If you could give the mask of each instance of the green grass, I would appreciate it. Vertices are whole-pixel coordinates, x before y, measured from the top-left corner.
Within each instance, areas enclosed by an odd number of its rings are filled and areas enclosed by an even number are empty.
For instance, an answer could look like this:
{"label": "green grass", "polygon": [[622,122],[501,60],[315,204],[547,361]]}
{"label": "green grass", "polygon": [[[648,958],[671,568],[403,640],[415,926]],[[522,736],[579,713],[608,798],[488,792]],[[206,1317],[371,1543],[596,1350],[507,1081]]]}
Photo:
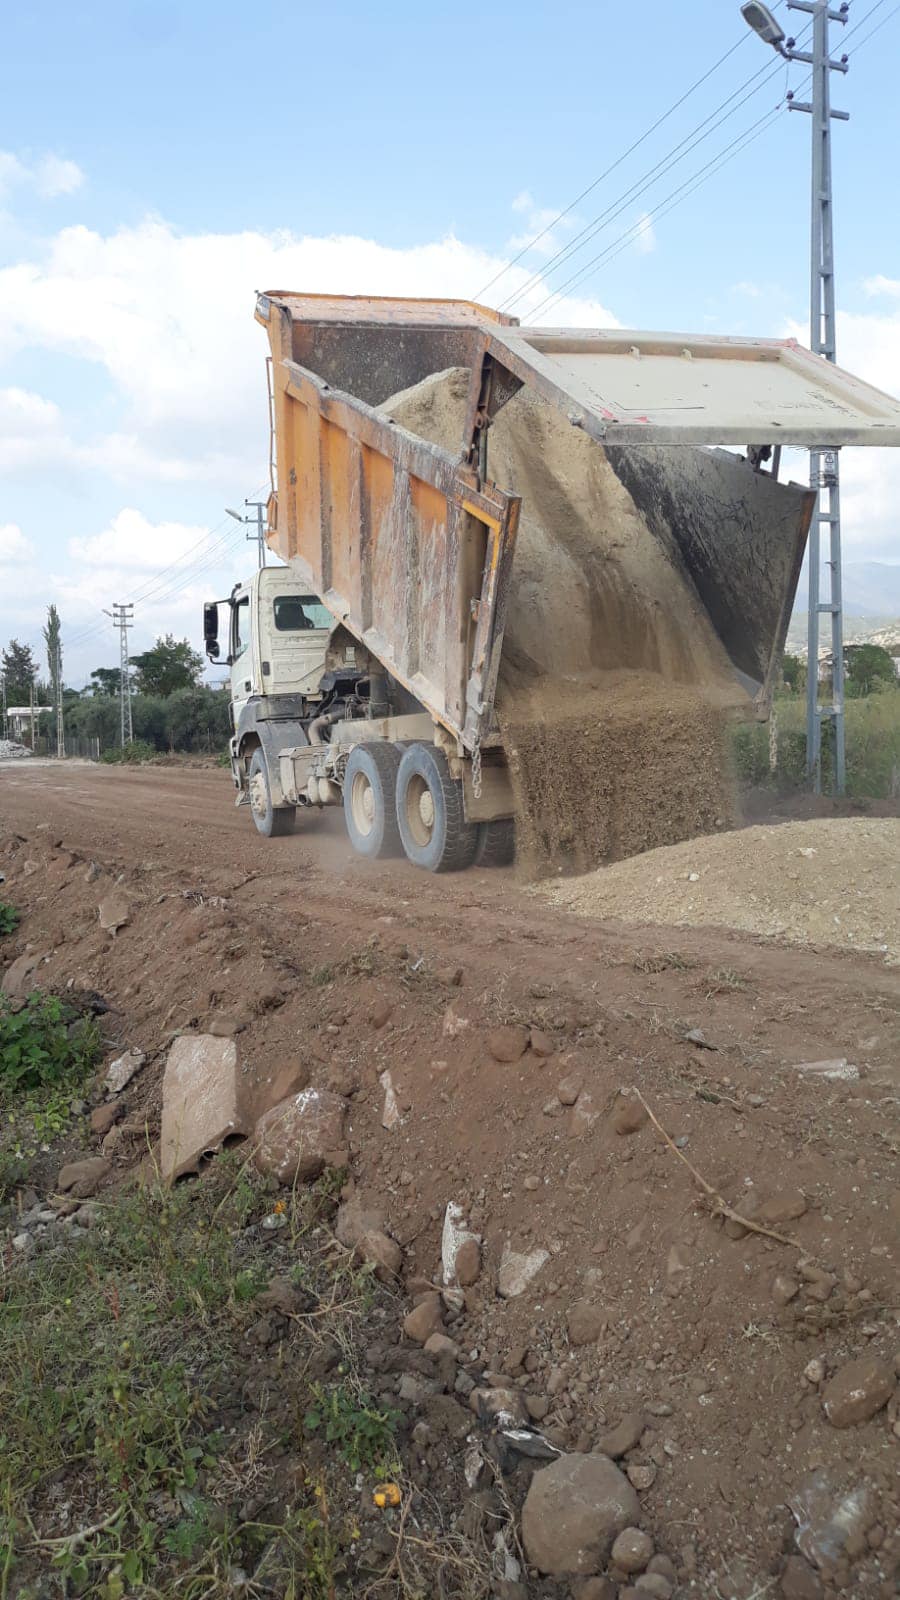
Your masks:
{"label": "green grass", "polygon": [[20,914],[17,908],[8,902],[0,900],[0,937],[7,937],[15,931],[20,921]]}
{"label": "green grass", "polygon": [[143,740],[137,739],[124,746],[119,746],[104,750],[100,758],[101,762],[108,764],[137,764],[153,760],[159,754],[153,745]]}
{"label": "green grass", "polygon": [[[0,1299],[0,1600],[36,1595],[38,1575],[55,1571],[67,1594],[118,1600],[133,1594],[209,1600],[234,1594],[238,1568],[265,1592],[306,1600],[327,1600],[354,1536],[346,1512],[334,1514],[328,1474],[306,1465],[314,1435],[329,1445],[340,1483],[351,1483],[355,1469],[378,1476],[395,1469],[394,1417],[376,1405],[358,1380],[353,1341],[371,1311],[373,1280],[328,1255],[320,1217],[333,1206],[332,1194],[308,1190],[288,1201],[288,1223],[274,1242],[254,1227],[272,1206],[265,1185],[227,1154],[200,1181],[167,1189],[154,1185],[111,1201],[90,1230],[73,1227],[64,1248],[39,1254],[8,1272]],[[292,1321],[278,1376],[260,1398],[246,1394],[258,1295],[272,1272],[289,1272],[294,1261],[305,1312]],[[271,1459],[291,1456],[291,1473],[281,1484]],[[326,1345],[331,1352],[321,1377],[310,1376]]]}
{"label": "green grass", "polygon": [[65,1090],[72,1092],[81,1085],[99,1057],[101,1049],[100,1033],[95,1021],[58,996],[35,991],[29,995],[21,1009],[15,1009],[8,999],[0,996],[0,1107],[5,1109],[23,1093]]}
{"label": "green grass", "polygon": [[[887,798],[900,792],[900,690],[890,689],[882,693],[845,701],[845,735],[848,796],[861,799]],[[802,696],[778,697],[774,707],[777,720],[777,765],[774,775],[769,766],[770,731],[767,725],[751,724],[734,728],[733,749],[740,782],[753,786],[768,786],[787,790],[806,786],[805,758],[805,700]],[[823,787],[827,793],[830,783],[830,752],[826,742],[823,752]]]}

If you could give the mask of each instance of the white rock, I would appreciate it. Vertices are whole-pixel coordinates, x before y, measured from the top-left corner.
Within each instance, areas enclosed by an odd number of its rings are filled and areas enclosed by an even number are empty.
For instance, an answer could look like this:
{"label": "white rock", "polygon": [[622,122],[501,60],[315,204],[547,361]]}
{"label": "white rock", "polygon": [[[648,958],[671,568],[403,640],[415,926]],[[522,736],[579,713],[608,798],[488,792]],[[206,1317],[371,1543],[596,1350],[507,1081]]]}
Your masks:
{"label": "white rock", "polygon": [[389,1070],[381,1074],[380,1080],[385,1096],[382,1118],[382,1126],[387,1130],[391,1130],[398,1125],[401,1120],[401,1113],[399,1104]]}
{"label": "white rock", "polygon": [[497,1287],[502,1298],[514,1298],[520,1296],[528,1287],[549,1259],[549,1250],[538,1248],[526,1254],[512,1251],[507,1243],[504,1250],[499,1269]]}
{"label": "white rock", "polygon": [[854,1065],[850,1064],[846,1058],[836,1058],[836,1059],[796,1064],[794,1070],[807,1076],[832,1081],[855,1081],[859,1079],[859,1069]]}
{"label": "white rock", "polygon": [[106,1073],[105,1086],[109,1096],[117,1094],[123,1090],[146,1061],[145,1054],[137,1049],[130,1049],[110,1063]]}
{"label": "white rock", "polygon": [[468,1241],[473,1241],[480,1246],[481,1236],[472,1232],[466,1224],[462,1207],[456,1201],[448,1201],[443,1225],[441,1250],[443,1283],[447,1285],[455,1283],[457,1275],[456,1268],[457,1255],[462,1245]]}

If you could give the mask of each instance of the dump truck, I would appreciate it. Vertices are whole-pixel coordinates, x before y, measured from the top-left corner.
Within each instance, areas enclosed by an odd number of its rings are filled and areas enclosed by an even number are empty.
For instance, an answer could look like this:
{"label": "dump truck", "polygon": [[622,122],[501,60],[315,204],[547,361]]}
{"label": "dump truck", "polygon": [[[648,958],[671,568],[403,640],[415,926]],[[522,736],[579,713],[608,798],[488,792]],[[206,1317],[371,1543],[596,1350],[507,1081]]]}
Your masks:
{"label": "dump truck", "polygon": [[[462,301],[323,296],[271,291],[257,296],[256,317],[267,333],[274,476],[267,511],[267,546],[281,559],[203,610],[207,655],[230,666],[233,726],[230,750],[236,797],[266,837],[290,832],[299,809],[341,806],[352,847],[366,857],[400,855],[434,873],[510,860],[516,802],[496,703],[522,507],[519,485],[492,480],[491,430],[523,389],[600,449],[626,506],[664,558],[719,654],[744,715],[768,715],[816,496],[807,487],[778,481],[781,448],[900,445],[900,404],[788,340],[526,327],[486,307]],[[385,402],[451,369],[467,374],[459,437],[449,449],[397,424]],[[602,584],[602,569],[591,566],[577,583]]]}

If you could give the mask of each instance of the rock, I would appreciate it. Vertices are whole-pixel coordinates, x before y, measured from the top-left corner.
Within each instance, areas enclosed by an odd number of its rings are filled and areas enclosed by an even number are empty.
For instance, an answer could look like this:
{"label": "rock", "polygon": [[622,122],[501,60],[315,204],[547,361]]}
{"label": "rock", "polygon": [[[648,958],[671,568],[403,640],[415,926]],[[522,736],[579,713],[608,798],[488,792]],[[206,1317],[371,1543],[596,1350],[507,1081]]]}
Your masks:
{"label": "rock", "polygon": [[813,1385],[817,1385],[823,1382],[826,1372],[825,1362],[821,1357],[817,1357],[810,1360],[804,1369],[803,1375],[807,1382]]}
{"label": "rock", "polygon": [[571,1305],[567,1313],[567,1325],[569,1340],[575,1346],[580,1346],[595,1342],[609,1326],[610,1314],[605,1308],[586,1300],[582,1300]]}
{"label": "rock", "polygon": [[343,1164],[344,1133],[347,1105],[345,1100],[327,1090],[306,1088],[265,1113],[258,1121],[253,1137],[255,1164],[261,1173],[275,1177],[284,1184],[313,1182],[328,1166]]}
{"label": "rock", "polygon": [[489,1051],[496,1061],[506,1064],[512,1064],[520,1060],[529,1044],[529,1031],[524,1027],[512,1025],[497,1027],[489,1034],[487,1042]]}
{"label": "rock", "polygon": [[38,872],[40,869],[39,863],[32,859],[26,859],[23,865],[23,876],[30,876]]}
{"label": "rock", "polygon": [[359,1195],[353,1192],[340,1206],[335,1218],[334,1229],[337,1239],[345,1248],[354,1249],[363,1235],[369,1232],[385,1232],[385,1214],[383,1208],[376,1205],[364,1205]]}
{"label": "rock", "polygon": [[639,1519],[640,1509],[636,1494],[620,1471],[606,1457],[593,1455],[566,1455],[533,1475],[522,1511],[522,1537],[528,1561],[548,1576],[597,1575],[604,1565],[616,1536]]}
{"label": "rock", "polygon": [[286,1277],[274,1277],[268,1283],[264,1291],[257,1296],[253,1306],[261,1310],[274,1312],[286,1316],[294,1313],[300,1308],[303,1297],[299,1290]]}
{"label": "rock", "polygon": [[461,1244],[457,1250],[455,1264],[456,1280],[460,1287],[464,1288],[473,1286],[477,1282],[481,1268],[481,1249],[477,1238],[472,1236]]}
{"label": "rock", "polygon": [[18,1253],[24,1255],[31,1254],[35,1247],[35,1243],[34,1239],[30,1233],[24,1231],[14,1235],[12,1239],[12,1248]]}
{"label": "rock", "polygon": [[91,861],[83,875],[83,881],[87,884],[92,884],[100,878],[101,874],[101,869],[95,861]]}
{"label": "rock", "polygon": [[551,1406],[551,1399],[545,1395],[532,1395],[525,1393],[525,1399],[526,1409],[531,1420],[539,1422],[543,1421],[549,1413]]}
{"label": "rock", "polygon": [[636,1446],[644,1431],[646,1424],[645,1414],[641,1411],[633,1411],[625,1414],[617,1426],[599,1436],[596,1445],[597,1450],[610,1458],[617,1459]]}
{"label": "rock", "polygon": [[144,1064],[146,1058],[143,1052],[135,1048],[131,1048],[111,1062],[107,1069],[104,1084],[107,1093],[113,1095],[121,1092]]}
{"label": "rock", "polygon": [[520,1253],[512,1251],[507,1243],[504,1249],[498,1273],[497,1286],[500,1297],[507,1299],[515,1298],[522,1295],[549,1259],[549,1252],[545,1249],[538,1248],[528,1253]]}
{"label": "rock", "polygon": [[823,1079],[827,1081],[855,1081],[859,1079],[859,1071],[857,1067],[850,1064],[846,1058],[835,1059],[795,1064],[794,1070],[800,1074],[815,1079]]}
{"label": "rock", "polygon": [[447,1007],[444,1015],[442,1027],[443,1037],[455,1039],[470,1028],[470,1022],[468,1018],[457,1014],[452,1005]]}
{"label": "rock", "polygon": [[382,1116],[382,1126],[389,1132],[401,1122],[401,1110],[394,1086],[390,1071],[384,1071],[379,1078],[385,1095]]}
{"label": "rock", "polygon": [[61,1193],[68,1193],[77,1198],[86,1198],[96,1193],[102,1181],[111,1170],[109,1161],[99,1156],[66,1164],[59,1172],[56,1182],[56,1190]]}
{"label": "rock", "polygon": [[171,1181],[187,1171],[195,1170],[203,1157],[219,1148],[226,1137],[243,1131],[238,1108],[238,1075],[237,1052],[234,1041],[203,1034],[178,1036],[170,1047],[163,1077],[160,1167],[164,1181]]}
{"label": "rock", "polygon": [[634,1488],[642,1492],[648,1490],[654,1482],[657,1474],[655,1465],[647,1463],[630,1462],[626,1468],[627,1476]]}
{"label": "rock", "polygon": [[772,1282],[772,1295],[777,1304],[784,1306],[796,1297],[799,1291],[799,1285],[796,1279],[786,1274],[778,1274]]}
{"label": "rock", "polygon": [[613,1108],[611,1116],[611,1124],[617,1135],[626,1136],[637,1132],[648,1122],[648,1112],[636,1097],[620,1093]]}
{"label": "rock", "polygon": [[635,1527],[630,1527],[623,1530],[614,1541],[611,1552],[611,1559],[620,1570],[629,1575],[641,1572],[646,1568],[654,1552],[653,1541],[647,1533]]}
{"label": "rock", "polygon": [[516,1428],[528,1422],[528,1414],[524,1398],[519,1390],[500,1386],[476,1388],[469,1395],[469,1405],[483,1423],[506,1429]]}
{"label": "rock", "polygon": [[815,1570],[799,1556],[789,1556],[781,1575],[780,1584],[780,1592],[784,1600],[820,1600],[824,1593],[822,1582]]}
{"label": "rock", "polygon": [[835,1428],[846,1428],[870,1419],[888,1403],[894,1391],[895,1382],[893,1373],[886,1363],[873,1355],[852,1361],[840,1368],[827,1384],[822,1397],[823,1409],[828,1420]]}
{"label": "rock", "polygon": [[582,1082],[578,1075],[569,1075],[557,1084],[557,1096],[561,1105],[571,1107],[575,1105],[581,1092]]}
{"label": "rock", "polygon": [[666,1578],[660,1574],[643,1573],[636,1581],[634,1587],[634,1594],[639,1597],[646,1595],[654,1596],[658,1600],[671,1600],[674,1591],[672,1583]]}
{"label": "rock", "polygon": [[675,1566],[671,1559],[664,1554],[660,1553],[652,1557],[648,1564],[647,1571],[666,1577],[674,1587],[677,1580],[677,1575]]}
{"label": "rock", "polygon": [[389,1283],[398,1277],[403,1265],[403,1253],[399,1244],[388,1235],[378,1229],[372,1229],[361,1234],[356,1243],[355,1253],[361,1261],[373,1265],[376,1279],[384,1283]]}
{"label": "rock", "polygon": [[384,997],[378,997],[373,1001],[369,1011],[369,1021],[374,1029],[379,1030],[385,1026],[393,1014],[394,1008],[393,1004]]}
{"label": "rock", "polygon": [[568,1132],[571,1137],[578,1137],[589,1131],[598,1120],[600,1113],[596,1107],[592,1095],[588,1092],[580,1093],[571,1109],[568,1124]]}
{"label": "rock", "polygon": [[437,1332],[430,1335],[425,1342],[424,1348],[427,1353],[438,1357],[447,1356],[457,1359],[459,1354],[459,1348],[453,1339],[441,1332]]}
{"label": "rock", "polygon": [[410,1339],[423,1346],[432,1335],[443,1331],[443,1307],[440,1295],[436,1292],[424,1296],[418,1304],[408,1313],[403,1322],[403,1333]]}
{"label": "rock", "polygon": [[106,1135],[117,1121],[122,1109],[114,1103],[97,1106],[91,1113],[90,1120],[90,1127],[92,1132],[100,1137]]}
{"label": "rock", "polygon": [[[478,1252],[480,1266],[480,1236],[471,1231],[466,1224],[463,1208],[456,1201],[449,1201],[446,1207],[442,1231],[441,1250],[443,1284],[448,1285],[461,1282],[458,1273],[458,1259],[460,1251],[467,1243],[474,1244]],[[476,1278],[478,1269],[476,1265]]]}
{"label": "rock", "polygon": [[243,1018],[234,1012],[219,1012],[214,1015],[207,1027],[207,1032],[214,1037],[232,1037],[244,1029],[246,1024]]}
{"label": "rock", "polygon": [[98,909],[100,928],[108,932],[114,937],[119,928],[128,924],[131,916],[131,908],[129,902],[121,892],[113,889],[100,903]]}
{"label": "rock", "polygon": [[547,1059],[555,1053],[555,1044],[548,1034],[537,1028],[531,1028],[529,1039],[531,1051],[538,1059]]}
{"label": "rock", "polygon": [[[808,1202],[802,1192],[796,1188],[787,1188],[778,1191],[761,1200],[752,1213],[753,1220],[771,1226],[798,1219],[804,1215],[808,1209]],[[752,1214],[745,1211],[746,1216]]]}
{"label": "rock", "polygon": [[40,964],[41,956],[34,953],[26,953],[16,959],[5,972],[0,987],[0,991],[10,999],[19,999],[26,995],[33,986],[30,981],[33,973]]}

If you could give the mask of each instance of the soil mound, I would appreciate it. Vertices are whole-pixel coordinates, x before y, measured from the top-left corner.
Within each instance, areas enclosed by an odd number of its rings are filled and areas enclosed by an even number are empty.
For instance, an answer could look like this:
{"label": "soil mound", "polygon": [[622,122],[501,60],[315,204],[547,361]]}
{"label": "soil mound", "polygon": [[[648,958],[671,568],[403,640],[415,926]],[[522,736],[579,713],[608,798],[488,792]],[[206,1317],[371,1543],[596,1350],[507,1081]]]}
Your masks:
{"label": "soil mound", "polygon": [[544,891],[554,901],[581,915],[681,926],[721,925],[804,943],[817,943],[883,952],[891,962],[900,962],[900,821],[890,818],[832,818],[767,827],[759,826],[655,850]]}
{"label": "soil mound", "polygon": [[[608,461],[605,451],[534,394],[524,389],[498,414],[489,436],[490,477],[523,497],[497,703],[518,801],[520,839],[531,868],[580,868],[699,833],[733,811],[722,740],[725,711],[748,701],[690,584],[649,528]],[[468,371],[451,368],[390,399],[382,408],[404,427],[452,451],[462,440]]]}

